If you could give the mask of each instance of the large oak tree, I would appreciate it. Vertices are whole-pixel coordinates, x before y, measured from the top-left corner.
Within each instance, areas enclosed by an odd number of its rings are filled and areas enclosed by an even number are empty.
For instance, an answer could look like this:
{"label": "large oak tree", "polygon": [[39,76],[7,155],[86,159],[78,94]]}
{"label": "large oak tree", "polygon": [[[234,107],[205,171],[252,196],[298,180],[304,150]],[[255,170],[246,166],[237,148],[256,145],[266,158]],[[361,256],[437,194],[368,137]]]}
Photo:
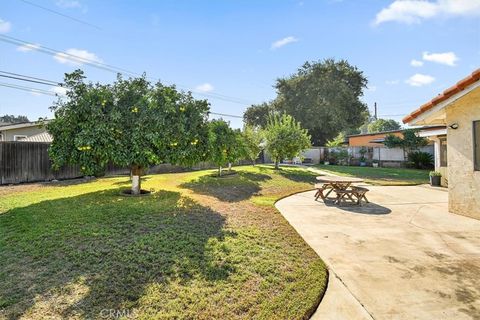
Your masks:
{"label": "large oak tree", "polygon": [[339,132],[358,127],[365,122],[368,111],[367,106],[360,99],[367,84],[367,80],[361,71],[344,60],[336,61],[332,59],[316,62],[307,62],[294,74],[288,77],[277,80],[276,87],[278,95],[274,105],[280,111],[291,115],[307,129],[312,137],[312,144],[317,145],[323,145],[326,141],[335,137]]}
{"label": "large oak tree", "polygon": [[259,128],[264,128],[267,124],[269,116],[274,114],[276,111],[274,102],[266,102],[256,105],[252,105],[246,109],[243,115],[243,119],[245,124],[252,127]]}
{"label": "large oak tree", "polygon": [[368,133],[375,133],[380,132],[397,130],[401,129],[401,124],[395,120],[391,119],[378,119],[368,124]]}

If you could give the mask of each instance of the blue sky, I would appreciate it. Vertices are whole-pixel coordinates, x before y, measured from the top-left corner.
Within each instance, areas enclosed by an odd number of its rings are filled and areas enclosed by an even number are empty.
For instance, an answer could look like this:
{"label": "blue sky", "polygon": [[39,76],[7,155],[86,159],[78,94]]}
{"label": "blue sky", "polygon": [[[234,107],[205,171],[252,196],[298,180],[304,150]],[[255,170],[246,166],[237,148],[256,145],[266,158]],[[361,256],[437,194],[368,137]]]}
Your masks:
{"label": "blue sky", "polygon": [[[61,57],[44,54],[36,49],[37,44],[139,73],[146,72],[148,76],[198,92],[207,94],[213,112],[241,115],[249,103],[259,103],[275,98],[274,82],[276,78],[291,74],[306,61],[329,58],[346,59],[364,72],[369,81],[369,88],[362,99],[371,107],[377,102],[380,116],[397,120],[480,66],[480,0],[409,0],[405,1],[347,0],[283,0],[227,0],[115,1],[71,0],[13,0],[0,2],[0,35],[24,40],[34,45],[26,48],[0,41],[0,70],[59,81],[63,79],[63,74],[80,67],[91,81],[112,82],[116,74]],[[48,109],[55,97],[0,87],[0,114],[23,114],[34,120],[39,117],[52,116]],[[48,90],[55,90],[48,86],[25,83],[2,78],[0,82],[11,83]],[[226,118],[236,127],[241,127],[241,119]],[[33,5],[38,5],[69,17],[60,16]]]}

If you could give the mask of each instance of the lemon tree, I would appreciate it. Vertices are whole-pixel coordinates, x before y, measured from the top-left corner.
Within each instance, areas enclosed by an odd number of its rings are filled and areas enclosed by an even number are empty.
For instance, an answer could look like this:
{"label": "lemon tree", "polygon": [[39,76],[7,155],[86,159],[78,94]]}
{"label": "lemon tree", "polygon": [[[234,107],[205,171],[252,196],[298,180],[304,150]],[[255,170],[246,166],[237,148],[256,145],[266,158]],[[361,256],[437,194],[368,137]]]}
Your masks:
{"label": "lemon tree", "polygon": [[177,91],[175,86],[165,86],[159,82],[153,85],[144,76],[136,78],[124,79],[119,75],[113,84],[105,84],[86,82],[84,74],[80,69],[66,75],[63,86],[67,91],[66,98],[57,100],[51,108],[54,112],[55,118],[47,124],[47,129],[54,138],[49,152],[55,169],[67,164],[78,164],[85,175],[100,175],[107,164],[130,168],[132,175],[132,194],[140,194],[140,178],[145,168],[155,164],[167,163],[183,165],[190,165],[206,159],[208,150],[208,119],[209,105],[207,101],[194,99],[191,94]]}

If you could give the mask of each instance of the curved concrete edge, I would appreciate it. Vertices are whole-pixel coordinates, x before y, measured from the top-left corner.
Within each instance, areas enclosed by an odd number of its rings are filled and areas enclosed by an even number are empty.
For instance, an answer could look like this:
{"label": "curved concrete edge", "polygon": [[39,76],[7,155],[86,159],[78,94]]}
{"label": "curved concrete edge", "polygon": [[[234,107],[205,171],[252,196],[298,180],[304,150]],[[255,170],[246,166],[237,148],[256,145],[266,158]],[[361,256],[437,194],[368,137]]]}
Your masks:
{"label": "curved concrete edge", "polygon": [[310,319],[315,320],[322,320],[329,319],[333,320],[342,319],[363,319],[374,320],[371,316],[354,296],[350,292],[344,284],[332,270],[329,270],[329,276],[327,289],[317,309]]}
{"label": "curved concrete edge", "polygon": [[[360,302],[352,294],[326,261],[322,259],[328,268],[328,283],[324,294],[316,310],[311,317],[312,320],[329,319],[335,320],[340,319],[358,319],[373,320],[372,317]],[[302,193],[311,192],[311,190],[296,192],[279,199],[274,203],[275,207],[296,231],[301,236],[282,211],[281,204],[282,201],[292,196]],[[317,254],[321,257],[317,251]]]}

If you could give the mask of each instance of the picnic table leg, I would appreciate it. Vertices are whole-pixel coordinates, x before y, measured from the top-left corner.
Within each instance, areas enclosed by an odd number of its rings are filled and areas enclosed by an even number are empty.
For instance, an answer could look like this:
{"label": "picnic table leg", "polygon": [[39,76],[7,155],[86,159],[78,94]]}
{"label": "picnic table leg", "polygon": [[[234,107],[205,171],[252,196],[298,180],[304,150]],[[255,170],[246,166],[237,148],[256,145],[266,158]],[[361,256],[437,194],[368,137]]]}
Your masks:
{"label": "picnic table leg", "polygon": [[339,204],[341,196],[341,194],[339,193],[337,193],[337,196],[334,202],[334,204]]}
{"label": "picnic table leg", "polygon": [[325,191],[325,188],[321,187],[323,188],[318,188],[316,193],[315,196],[315,201],[317,201],[320,196],[323,199],[321,200],[325,200],[326,197],[327,196],[322,193]]}
{"label": "picnic table leg", "polygon": [[345,200],[346,195],[348,197],[350,197],[350,195],[346,193],[341,193],[341,195],[338,203],[340,207],[341,205],[342,207],[342,200],[344,205],[346,202],[346,198]]}
{"label": "picnic table leg", "polygon": [[325,198],[329,196],[330,194],[334,189],[332,187],[327,193],[325,196]]}
{"label": "picnic table leg", "polygon": [[331,188],[325,196],[326,197],[328,197],[329,196],[331,192],[335,191],[337,189],[343,190],[342,188],[342,184],[335,183],[331,182],[333,183],[330,183]]}
{"label": "picnic table leg", "polygon": [[365,199],[366,203],[369,203],[369,201],[364,193],[363,198]]}

